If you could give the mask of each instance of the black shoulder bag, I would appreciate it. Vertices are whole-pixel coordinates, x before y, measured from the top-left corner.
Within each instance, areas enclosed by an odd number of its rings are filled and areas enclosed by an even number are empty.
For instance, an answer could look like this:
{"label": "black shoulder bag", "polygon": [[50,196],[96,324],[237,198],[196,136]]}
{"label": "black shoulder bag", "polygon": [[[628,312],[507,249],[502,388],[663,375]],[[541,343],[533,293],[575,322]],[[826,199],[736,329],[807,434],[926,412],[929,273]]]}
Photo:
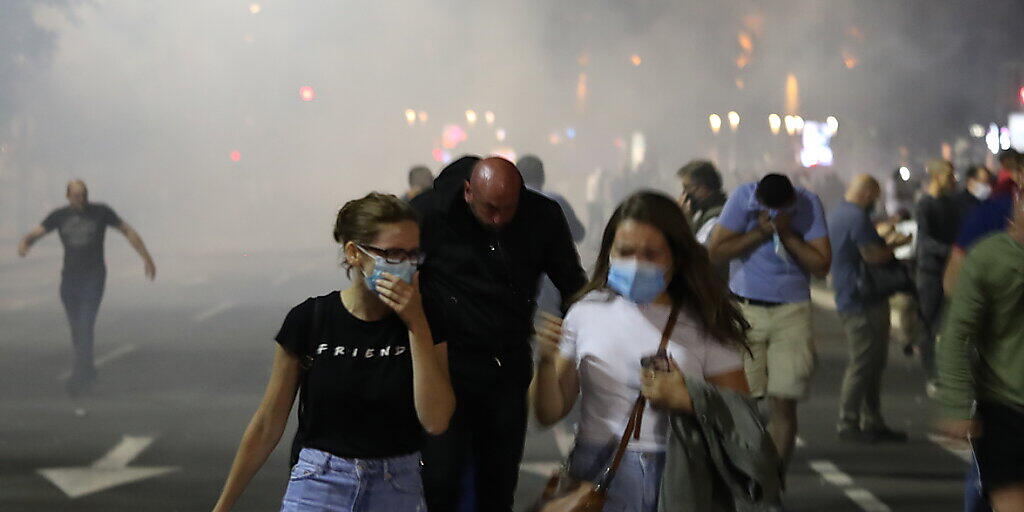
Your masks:
{"label": "black shoulder bag", "polygon": [[308,379],[315,360],[315,349],[322,336],[323,313],[323,299],[314,297],[314,305],[312,313],[311,326],[303,353],[300,359],[299,390],[299,402],[297,411],[298,425],[295,436],[292,443],[290,457],[289,468],[293,467],[298,461],[300,452],[303,448],[305,435],[308,424],[306,401]]}
{"label": "black shoulder bag", "polygon": [[861,300],[867,302],[885,299],[897,293],[916,294],[916,287],[906,268],[895,259],[883,264],[874,265],[866,263],[861,258],[860,267],[860,273],[857,285],[857,292]]}

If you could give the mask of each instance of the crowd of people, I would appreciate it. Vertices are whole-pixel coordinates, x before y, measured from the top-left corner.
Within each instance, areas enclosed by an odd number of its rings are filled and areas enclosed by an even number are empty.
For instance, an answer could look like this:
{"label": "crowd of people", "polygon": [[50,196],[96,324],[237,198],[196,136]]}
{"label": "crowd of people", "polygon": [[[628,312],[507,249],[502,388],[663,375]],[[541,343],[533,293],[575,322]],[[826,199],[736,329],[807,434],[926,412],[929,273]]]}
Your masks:
{"label": "crowd of people", "polygon": [[[807,398],[817,359],[812,328],[811,288],[828,278],[849,352],[836,415],[836,438],[855,443],[904,442],[909,436],[888,426],[881,413],[882,379],[889,352],[892,315],[901,327],[918,325],[902,337],[921,360],[928,391],[937,401],[938,428],[948,436],[972,441],[974,458],[965,496],[968,510],[1024,511],[1024,297],[1024,173],[1020,154],[1002,152],[998,173],[979,165],[967,169],[960,188],[951,163],[934,159],[912,213],[875,214],[884,188],[870,173],[852,176],[841,199],[825,207],[819,195],[782,174],[768,173],[727,193],[714,163],[697,159],[679,169],[679,191],[638,190],[625,195],[607,219],[580,221],[566,198],[544,189],[544,167],[539,158],[461,157],[434,176],[423,166],[409,171],[410,191],[401,198],[376,192],[348,202],[338,211],[332,236],[341,248],[348,288],[301,302],[289,311],[275,339],[278,344],[265,394],[243,437],[215,510],[228,511],[280,441],[296,401],[299,421],[282,510],[350,510],[511,511],[531,411],[541,426],[558,423],[580,402],[575,448],[540,500],[550,508],[597,498],[613,510],[781,509],[784,478],[798,431],[798,405]],[[103,234],[106,225],[122,230],[142,256],[151,279],[156,269],[139,236],[107,206],[88,202],[84,182],[68,184],[69,207],[52,212],[19,246],[21,256],[45,233],[59,229],[66,254],[62,294],[72,330],[75,364],[68,391],[79,393],[93,381],[92,328],[104,285]],[[576,247],[588,232],[601,238],[589,278]]]}

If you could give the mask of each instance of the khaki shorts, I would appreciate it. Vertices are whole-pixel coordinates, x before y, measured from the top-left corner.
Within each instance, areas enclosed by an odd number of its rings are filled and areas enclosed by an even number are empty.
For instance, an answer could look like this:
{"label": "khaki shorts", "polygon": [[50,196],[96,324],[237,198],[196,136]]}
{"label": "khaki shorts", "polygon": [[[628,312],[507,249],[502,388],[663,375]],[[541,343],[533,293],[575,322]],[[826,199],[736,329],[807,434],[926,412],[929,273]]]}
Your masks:
{"label": "khaki shorts", "polygon": [[767,396],[802,400],[808,396],[808,384],[816,364],[816,355],[812,334],[810,301],[805,301],[770,307],[740,304],[743,314],[752,327],[748,333],[751,354],[744,353],[746,377],[753,397]]}

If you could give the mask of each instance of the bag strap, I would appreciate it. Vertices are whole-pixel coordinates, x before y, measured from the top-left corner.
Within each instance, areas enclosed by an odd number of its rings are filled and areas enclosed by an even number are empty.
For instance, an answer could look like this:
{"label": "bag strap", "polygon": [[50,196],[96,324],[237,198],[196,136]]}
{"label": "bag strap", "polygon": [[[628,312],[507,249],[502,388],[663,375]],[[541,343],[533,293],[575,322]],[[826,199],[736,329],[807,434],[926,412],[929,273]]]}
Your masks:
{"label": "bag strap", "polygon": [[313,307],[311,323],[311,327],[307,337],[305,350],[302,358],[300,361],[300,384],[304,383],[305,377],[311,369],[315,360],[315,353],[317,344],[320,341],[323,321],[323,300],[318,297],[313,299]]}
{"label": "bag strap", "polygon": [[[630,414],[628,422],[620,439],[614,456],[610,464],[602,473],[596,483],[596,490],[607,489],[615,475],[627,448],[631,436],[638,439],[641,429],[642,419],[646,403],[645,399],[642,394],[637,397]],[[663,358],[667,353],[667,346],[678,319],[681,307],[674,304],[662,334],[661,341],[656,355]]]}
{"label": "bag strap", "polygon": [[299,362],[299,395],[297,412],[298,426],[292,444],[290,458],[290,466],[294,465],[298,460],[299,453],[303,447],[305,430],[309,422],[306,401],[308,376],[314,364],[316,347],[321,340],[324,317],[323,311],[324,306],[322,297],[313,298],[312,318],[310,323],[311,327],[307,335],[305,348]]}

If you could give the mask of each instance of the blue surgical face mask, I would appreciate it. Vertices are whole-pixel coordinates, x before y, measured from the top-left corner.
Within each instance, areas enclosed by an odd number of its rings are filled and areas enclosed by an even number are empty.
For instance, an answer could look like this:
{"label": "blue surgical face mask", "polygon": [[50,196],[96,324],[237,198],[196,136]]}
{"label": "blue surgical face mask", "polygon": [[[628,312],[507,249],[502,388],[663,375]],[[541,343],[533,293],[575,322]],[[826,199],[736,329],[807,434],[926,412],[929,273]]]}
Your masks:
{"label": "blue surgical face mask", "polygon": [[610,262],[607,283],[610,288],[631,301],[641,304],[646,304],[655,300],[667,287],[664,269],[657,265],[633,259],[622,259],[612,258]]}
{"label": "blue surgical face mask", "polygon": [[795,211],[795,206],[790,206],[779,209],[771,208],[767,209],[770,218],[773,219],[779,214],[783,212],[787,212],[791,213]]}
{"label": "blue surgical face mask", "polygon": [[389,263],[382,257],[374,255],[359,247],[361,251],[374,260],[374,270],[368,275],[364,275],[364,281],[368,289],[378,294],[376,287],[377,281],[380,278],[382,273],[388,273],[396,276],[408,283],[412,283],[413,276],[417,269],[413,263],[408,261],[397,263]]}

